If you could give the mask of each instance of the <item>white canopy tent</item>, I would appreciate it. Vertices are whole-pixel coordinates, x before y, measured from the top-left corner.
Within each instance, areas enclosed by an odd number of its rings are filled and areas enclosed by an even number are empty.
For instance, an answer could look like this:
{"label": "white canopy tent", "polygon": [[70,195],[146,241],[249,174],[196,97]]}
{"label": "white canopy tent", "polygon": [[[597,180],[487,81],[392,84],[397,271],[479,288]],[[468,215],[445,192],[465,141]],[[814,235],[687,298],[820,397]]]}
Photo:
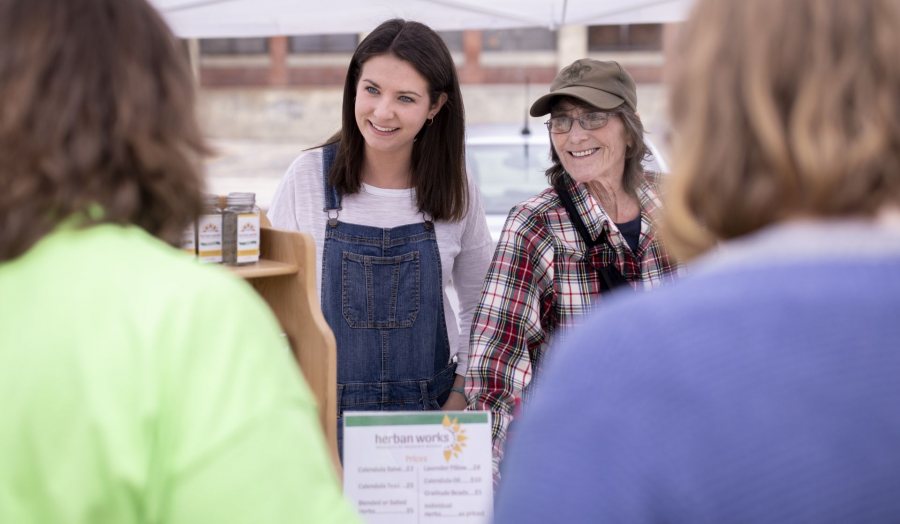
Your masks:
{"label": "white canopy tent", "polygon": [[523,27],[547,27],[553,30],[565,25],[594,25],[672,22],[685,19],[692,0],[323,0],[319,1],[297,0],[150,0],[161,12],[176,33],[184,38],[247,37],[286,35],[358,33],[367,32],[386,19],[398,17],[422,22],[437,30],[488,29]]}

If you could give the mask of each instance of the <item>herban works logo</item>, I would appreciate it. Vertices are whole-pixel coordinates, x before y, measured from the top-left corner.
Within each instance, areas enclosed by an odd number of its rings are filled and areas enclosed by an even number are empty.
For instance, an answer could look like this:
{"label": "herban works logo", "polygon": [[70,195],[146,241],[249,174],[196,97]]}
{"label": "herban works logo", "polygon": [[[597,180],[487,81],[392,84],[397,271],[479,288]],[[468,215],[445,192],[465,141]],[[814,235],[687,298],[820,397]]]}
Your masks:
{"label": "herban works logo", "polygon": [[444,415],[442,423],[443,428],[449,432],[452,438],[443,452],[444,457],[446,462],[450,462],[451,458],[458,458],[464,447],[466,447],[466,441],[468,438],[465,433],[465,429],[461,425],[456,416],[451,420],[448,415]]}

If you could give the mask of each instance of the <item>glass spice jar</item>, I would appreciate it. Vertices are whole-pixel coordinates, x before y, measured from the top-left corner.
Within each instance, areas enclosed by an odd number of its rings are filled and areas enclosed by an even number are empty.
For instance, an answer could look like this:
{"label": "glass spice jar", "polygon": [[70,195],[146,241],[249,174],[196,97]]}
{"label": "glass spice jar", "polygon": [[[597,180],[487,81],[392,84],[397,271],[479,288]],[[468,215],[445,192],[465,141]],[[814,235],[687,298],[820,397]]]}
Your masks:
{"label": "glass spice jar", "polygon": [[223,213],[223,262],[227,264],[238,265],[253,263],[259,261],[260,249],[260,210],[255,204],[255,194],[247,192],[234,192],[227,196],[226,207]]}
{"label": "glass spice jar", "polygon": [[197,243],[198,261],[206,263],[222,263],[223,259],[223,212],[219,205],[219,197],[215,195],[205,195],[204,210],[197,220]]}

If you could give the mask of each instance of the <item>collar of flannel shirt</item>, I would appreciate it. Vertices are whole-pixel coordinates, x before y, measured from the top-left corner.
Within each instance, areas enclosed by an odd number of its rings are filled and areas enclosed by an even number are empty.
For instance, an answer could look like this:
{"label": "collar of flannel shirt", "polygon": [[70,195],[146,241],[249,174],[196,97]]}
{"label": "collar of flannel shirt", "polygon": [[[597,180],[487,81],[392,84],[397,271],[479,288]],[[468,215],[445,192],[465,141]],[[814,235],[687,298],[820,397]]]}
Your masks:
{"label": "collar of flannel shirt", "polygon": [[[577,184],[567,173],[564,177],[565,183],[571,195],[576,208],[584,221],[592,239],[598,238],[608,226],[610,219],[599,203],[589,193],[585,185]],[[637,195],[641,208],[641,214],[652,219],[642,219],[642,231],[653,230],[653,224],[661,204],[657,189],[660,183],[658,174],[650,172],[645,172],[641,183],[637,189]]]}

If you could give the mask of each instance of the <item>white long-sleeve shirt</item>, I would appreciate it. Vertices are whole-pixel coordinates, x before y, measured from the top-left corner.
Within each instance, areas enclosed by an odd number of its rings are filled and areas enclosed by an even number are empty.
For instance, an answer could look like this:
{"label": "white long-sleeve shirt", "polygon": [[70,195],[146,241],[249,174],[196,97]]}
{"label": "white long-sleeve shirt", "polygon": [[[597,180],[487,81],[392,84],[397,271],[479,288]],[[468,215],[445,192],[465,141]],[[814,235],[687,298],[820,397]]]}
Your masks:
{"label": "white long-sleeve shirt", "polygon": [[[459,222],[435,221],[435,231],[441,260],[445,318],[451,355],[456,355],[458,362],[456,373],[464,376],[468,368],[469,336],[472,316],[478,301],[493,249],[493,245],[485,218],[479,190],[470,180],[468,185],[469,205],[465,217]],[[291,164],[275,193],[267,215],[274,228],[306,232],[314,238],[317,251],[317,289],[321,292],[322,258],[326,221],[322,167],[322,148],[304,152]],[[415,189],[385,189],[363,184],[359,193],[343,196],[339,218],[342,222],[382,228],[389,228],[423,221],[423,214],[417,209]],[[450,300],[454,290],[458,300]]]}

